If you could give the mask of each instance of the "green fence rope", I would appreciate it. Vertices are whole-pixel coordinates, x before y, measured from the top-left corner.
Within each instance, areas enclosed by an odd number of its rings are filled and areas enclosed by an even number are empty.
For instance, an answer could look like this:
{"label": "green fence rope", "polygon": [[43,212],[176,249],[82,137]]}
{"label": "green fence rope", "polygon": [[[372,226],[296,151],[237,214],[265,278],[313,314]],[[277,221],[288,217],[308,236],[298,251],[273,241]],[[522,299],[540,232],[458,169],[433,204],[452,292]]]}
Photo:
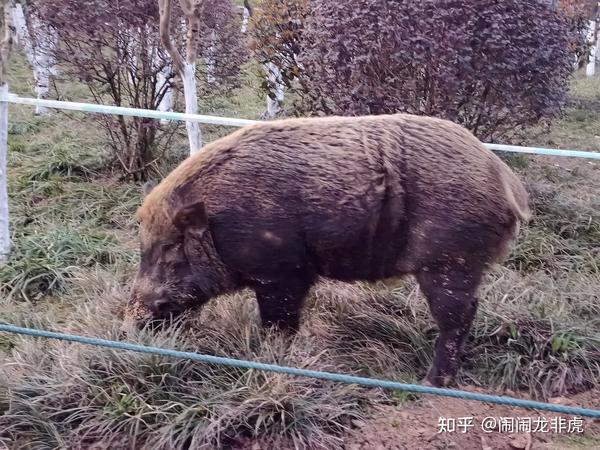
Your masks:
{"label": "green fence rope", "polygon": [[600,410],[596,410],[507,397],[476,393],[465,391],[402,383],[392,381],[375,379],[328,372],[303,369],[228,358],[129,343],[28,328],[19,327],[7,324],[0,324],[0,332],[17,333],[31,336],[62,340],[103,347],[165,356],[192,360],[216,364],[288,374],[293,375],[372,387],[390,389],[425,394],[436,395],[483,402],[499,404],[531,409],[543,410],[572,415],[600,418]]}

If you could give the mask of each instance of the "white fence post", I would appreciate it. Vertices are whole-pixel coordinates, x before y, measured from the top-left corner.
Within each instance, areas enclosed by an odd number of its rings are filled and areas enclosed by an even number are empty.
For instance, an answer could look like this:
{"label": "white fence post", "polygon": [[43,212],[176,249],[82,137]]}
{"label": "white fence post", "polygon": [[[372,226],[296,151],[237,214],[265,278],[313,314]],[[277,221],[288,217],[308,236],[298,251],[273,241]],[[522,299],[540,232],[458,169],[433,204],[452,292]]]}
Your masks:
{"label": "white fence post", "polygon": [[[0,263],[5,262],[8,258],[11,248],[9,221],[8,190],[7,186],[8,182],[7,164],[8,142],[8,101],[0,101]],[[0,88],[0,98],[6,99],[8,95],[8,84],[4,83]]]}

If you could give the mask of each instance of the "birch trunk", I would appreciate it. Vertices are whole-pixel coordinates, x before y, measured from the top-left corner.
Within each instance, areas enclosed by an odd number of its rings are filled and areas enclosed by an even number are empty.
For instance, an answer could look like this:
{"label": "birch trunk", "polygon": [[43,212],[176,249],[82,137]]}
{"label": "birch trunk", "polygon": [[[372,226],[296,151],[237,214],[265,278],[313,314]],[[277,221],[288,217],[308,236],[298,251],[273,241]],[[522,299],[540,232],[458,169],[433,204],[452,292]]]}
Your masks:
{"label": "birch trunk", "polygon": [[250,12],[248,8],[244,5],[243,10],[242,22],[241,31],[242,33],[246,33],[247,31],[250,15]]}
{"label": "birch trunk", "polygon": [[[165,49],[170,56],[174,66],[183,82],[186,114],[198,114],[198,99],[195,75],[196,71],[196,62],[198,47],[201,0],[180,0],[180,5],[186,17],[187,32],[186,37],[186,55],[185,59],[174,45],[171,39],[170,23],[171,19],[172,0],[159,0],[160,22],[160,31],[161,41]],[[190,148],[190,156],[202,148],[202,134],[198,122],[186,122],[186,126]]]}
{"label": "birch trunk", "polygon": [[[44,30],[40,20],[34,17],[30,18],[31,33],[21,4],[19,3],[12,8],[12,16],[16,34],[16,42],[20,44],[24,48],[27,59],[32,66],[35,83],[35,91],[38,98],[46,98],[49,90],[49,84],[50,76],[54,69],[54,63],[51,57],[47,54],[51,52],[54,43],[52,33],[48,30]],[[45,45],[50,44],[51,48],[46,49],[46,52],[36,47],[32,34],[35,39],[45,41]],[[42,106],[36,105],[35,115],[47,115],[48,109]]]}
{"label": "birch trunk", "polygon": [[[123,44],[120,50],[123,54],[122,59],[123,57],[122,64],[129,66],[127,71],[129,84],[134,85],[137,79],[138,63],[137,50],[143,51],[141,39],[141,29],[139,28],[135,31],[130,29],[121,33],[120,32],[121,38]],[[121,25],[125,28],[125,23]]]}
{"label": "birch trunk", "polygon": [[216,60],[215,56],[216,52],[216,39],[217,39],[215,31],[212,31],[210,35],[210,44],[207,50],[207,55],[205,56],[206,72],[206,80],[208,84],[212,84],[216,81],[215,74],[215,70]]}
{"label": "birch trunk", "polygon": [[34,57],[30,38],[25,17],[22,6],[20,2],[12,7],[12,17],[13,23],[15,27],[15,42],[23,46],[26,52],[26,56],[29,62],[33,64]]}
{"label": "birch trunk", "polygon": [[280,69],[273,63],[266,63],[265,67],[269,84],[270,85],[275,87],[271,93],[275,96],[274,100],[271,95],[267,95],[266,100],[266,105],[267,109],[264,115],[265,118],[275,118],[280,111],[284,100],[284,85],[282,81]]}
{"label": "birch trunk", "polygon": [[[4,102],[0,102],[0,262],[5,262],[8,258],[11,249],[9,219],[8,194],[7,181],[8,183],[7,168],[8,136],[8,103]],[[1,0],[0,7],[0,35],[2,39],[0,42],[0,96],[8,96],[7,72],[7,68],[13,40],[13,31],[11,6],[9,0]]]}
{"label": "birch trunk", "polygon": [[[50,77],[56,73],[56,64],[55,59],[51,56],[57,44],[57,37],[55,33],[43,24],[41,20],[34,15],[31,19],[31,31],[33,35],[33,44],[32,48],[34,57],[33,70],[36,83],[35,91],[38,99],[43,99],[47,98],[49,90]],[[36,105],[35,115],[44,115],[48,113],[48,109],[42,106]]]}
{"label": "birch trunk", "polygon": [[[186,109],[186,113],[191,114],[197,114],[198,112],[197,91],[195,73],[196,69],[195,63],[187,63],[186,61],[184,68],[183,80],[184,90],[184,94]],[[194,154],[200,150],[202,146],[202,138],[199,123],[187,121],[186,126],[190,147],[190,155]]]}
{"label": "birch trunk", "polygon": [[[171,64],[167,63],[168,57],[162,50],[159,44],[155,47],[148,48],[148,53],[152,63],[152,68],[156,73],[156,78],[155,95],[161,96],[157,109],[164,112],[172,112],[173,98],[171,86],[172,69]],[[160,124],[166,124],[172,121],[166,119],[161,119]],[[147,35],[153,33],[147,25]]]}
{"label": "birch trunk", "polygon": [[[168,112],[172,112],[173,98],[173,94],[170,86],[169,85],[170,81],[169,80],[171,69],[170,65],[165,65],[161,71],[157,75],[157,86],[156,91],[159,92],[165,91],[163,96],[158,106],[158,111]],[[161,123],[165,124],[171,121],[165,119],[161,119]]]}
{"label": "birch trunk", "polygon": [[592,44],[588,61],[586,68],[586,76],[591,77],[595,75],[596,57],[597,50],[596,31],[596,21],[594,20],[590,22],[588,38]]}

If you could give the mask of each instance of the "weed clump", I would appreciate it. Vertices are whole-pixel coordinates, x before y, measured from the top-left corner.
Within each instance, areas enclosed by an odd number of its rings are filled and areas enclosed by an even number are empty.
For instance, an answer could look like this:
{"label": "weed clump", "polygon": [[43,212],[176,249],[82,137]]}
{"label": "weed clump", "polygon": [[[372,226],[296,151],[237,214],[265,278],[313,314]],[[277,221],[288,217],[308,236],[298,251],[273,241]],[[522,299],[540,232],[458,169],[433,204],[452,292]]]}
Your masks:
{"label": "weed clump", "polygon": [[123,247],[112,235],[101,232],[89,230],[85,231],[59,227],[42,233],[38,232],[20,235],[13,244],[14,249],[8,264],[0,266],[0,294],[9,298],[18,298],[28,300],[37,300],[44,296],[66,292],[73,271],[83,267],[90,267],[97,264],[105,266],[133,262],[134,253]]}

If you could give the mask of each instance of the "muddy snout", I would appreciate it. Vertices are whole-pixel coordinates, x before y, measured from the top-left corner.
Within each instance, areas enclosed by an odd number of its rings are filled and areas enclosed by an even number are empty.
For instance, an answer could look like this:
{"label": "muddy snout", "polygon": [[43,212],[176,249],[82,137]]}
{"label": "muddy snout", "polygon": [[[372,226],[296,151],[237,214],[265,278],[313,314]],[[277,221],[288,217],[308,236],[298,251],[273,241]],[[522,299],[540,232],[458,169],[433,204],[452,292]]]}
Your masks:
{"label": "muddy snout", "polygon": [[154,320],[163,320],[177,317],[178,316],[183,313],[183,308],[179,304],[179,303],[166,297],[161,297],[150,300],[146,304],[151,314],[151,318]]}
{"label": "muddy snout", "polygon": [[184,312],[184,307],[178,302],[170,297],[164,288],[158,287],[149,292],[141,293],[134,290],[127,305],[126,320],[139,329],[149,327],[153,329],[166,327]]}

